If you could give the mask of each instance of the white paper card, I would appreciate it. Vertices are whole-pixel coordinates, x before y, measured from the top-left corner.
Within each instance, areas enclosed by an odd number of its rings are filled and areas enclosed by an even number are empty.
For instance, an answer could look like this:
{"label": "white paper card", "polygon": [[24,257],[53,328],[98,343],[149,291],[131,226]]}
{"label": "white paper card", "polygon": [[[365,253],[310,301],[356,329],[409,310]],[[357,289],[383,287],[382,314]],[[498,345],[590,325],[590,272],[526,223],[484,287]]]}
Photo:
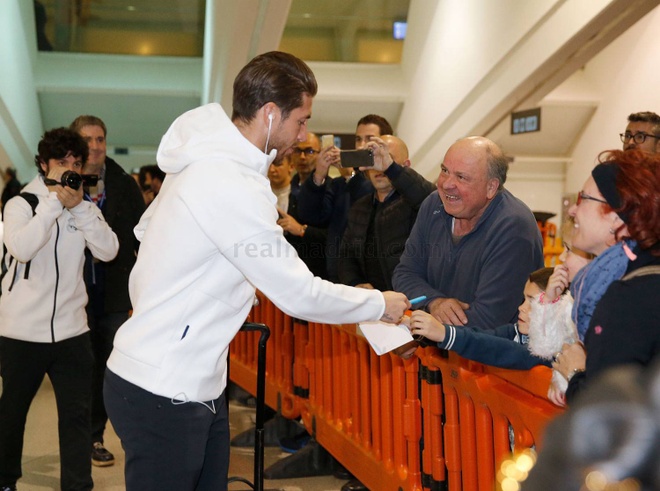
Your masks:
{"label": "white paper card", "polygon": [[360,322],[359,328],[377,355],[382,355],[413,340],[413,338],[407,326],[402,324],[392,324],[380,322]]}

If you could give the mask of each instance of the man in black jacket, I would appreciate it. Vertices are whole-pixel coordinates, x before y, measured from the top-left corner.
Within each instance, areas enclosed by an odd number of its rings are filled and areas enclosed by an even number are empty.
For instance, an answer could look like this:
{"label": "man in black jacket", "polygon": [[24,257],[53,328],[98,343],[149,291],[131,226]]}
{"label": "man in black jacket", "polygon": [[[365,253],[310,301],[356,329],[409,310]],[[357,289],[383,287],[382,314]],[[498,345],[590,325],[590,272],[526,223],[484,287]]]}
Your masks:
{"label": "man in black jacket", "polygon": [[117,330],[128,318],[131,307],[128,291],[128,278],[136,259],[138,242],[133,233],[133,229],[137,224],[145,208],[143,196],[135,180],[114,161],[106,156],[106,126],[100,118],[83,114],[74,120],[70,128],[80,134],[89,146],[89,157],[83,171],[84,174],[95,174],[100,176],[97,186],[85,188],[84,198],[95,203],[101,210],[108,224],[119,239],[119,252],[113,261],[106,263],[94,261],[90,254],[86,254],[85,279],[89,301],[87,307],[87,314],[95,360],[92,393],[92,464],[99,466],[114,465],[114,455],[103,446],[103,435],[107,421],[102,392],[106,362],[112,350],[114,337]]}
{"label": "man in black jacket", "polygon": [[348,223],[341,245],[339,261],[339,278],[342,283],[352,286],[381,289],[391,289],[393,272],[405,247],[405,243],[415,221],[419,207],[424,200],[436,187],[411,168],[406,144],[398,137],[387,135],[380,138],[374,138],[366,145],[375,151],[375,165],[366,172],[375,192],[358,200],[349,211]]}

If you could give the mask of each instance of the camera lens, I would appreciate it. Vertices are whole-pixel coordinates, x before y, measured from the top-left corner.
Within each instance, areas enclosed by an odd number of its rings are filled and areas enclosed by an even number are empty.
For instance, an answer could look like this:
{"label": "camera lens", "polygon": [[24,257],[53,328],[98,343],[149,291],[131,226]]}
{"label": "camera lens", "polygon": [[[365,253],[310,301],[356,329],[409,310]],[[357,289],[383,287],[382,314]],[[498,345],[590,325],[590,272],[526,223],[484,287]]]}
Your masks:
{"label": "camera lens", "polygon": [[82,177],[78,173],[69,170],[63,173],[61,177],[61,182],[62,186],[67,186],[75,190],[79,189],[82,182]]}

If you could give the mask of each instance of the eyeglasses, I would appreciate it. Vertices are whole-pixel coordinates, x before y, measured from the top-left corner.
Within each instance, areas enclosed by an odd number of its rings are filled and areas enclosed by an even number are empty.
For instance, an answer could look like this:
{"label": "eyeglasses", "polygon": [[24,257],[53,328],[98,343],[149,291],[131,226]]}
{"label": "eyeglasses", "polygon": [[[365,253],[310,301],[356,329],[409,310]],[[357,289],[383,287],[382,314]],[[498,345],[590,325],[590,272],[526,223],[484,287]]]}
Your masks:
{"label": "eyeglasses", "polygon": [[304,148],[300,148],[296,147],[295,149],[294,147],[294,153],[304,154],[308,156],[311,156],[320,152],[310,147]]}
{"label": "eyeglasses", "polygon": [[641,144],[645,142],[646,138],[651,138],[660,139],[660,136],[652,135],[644,132],[640,132],[633,134],[629,132],[624,133],[620,134],[620,138],[623,143],[627,143],[631,138],[637,144]]}
{"label": "eyeglasses", "polygon": [[576,203],[579,207],[583,200],[589,200],[605,204],[608,204],[608,202],[604,200],[593,197],[581,191],[581,192],[578,193]]}

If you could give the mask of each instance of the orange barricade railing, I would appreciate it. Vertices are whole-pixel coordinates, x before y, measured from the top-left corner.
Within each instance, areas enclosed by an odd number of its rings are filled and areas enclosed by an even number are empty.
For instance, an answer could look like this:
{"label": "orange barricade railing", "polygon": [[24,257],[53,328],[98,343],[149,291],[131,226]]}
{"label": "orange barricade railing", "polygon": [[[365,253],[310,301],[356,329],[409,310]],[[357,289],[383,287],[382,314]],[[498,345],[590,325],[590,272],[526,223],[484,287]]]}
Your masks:
{"label": "orange barricade railing", "polygon": [[[470,491],[494,490],[497,466],[512,450],[511,442],[517,451],[541,444],[544,427],[561,411],[545,398],[552,371],[546,367],[536,367],[529,371],[504,370],[486,366],[435,348],[418,349],[416,357],[406,361],[393,354],[377,356],[354,325],[304,324],[285,315],[263,296],[259,294],[259,304],[253,309],[250,320],[268,325],[272,333],[267,352],[266,403],[288,418],[301,416],[306,427],[319,443],[372,491],[439,489]],[[239,333],[230,348],[232,380],[254,394],[256,387],[256,340],[253,333]]]}
{"label": "orange barricade railing", "polygon": [[[434,348],[418,349],[418,355],[428,374],[422,381],[422,405],[424,416],[424,427],[436,433],[444,420],[444,444],[431,440],[432,445],[424,450],[423,460],[426,479],[431,482],[442,482],[446,478],[449,491],[493,490],[496,467],[510,452],[541,445],[544,426],[562,411],[547,400],[546,395],[551,376],[551,369],[541,366],[525,371],[499,369],[466,360],[453,353],[443,352]],[[443,411],[436,406],[444,399]]]}
{"label": "orange barricade railing", "polygon": [[405,361],[394,355],[376,356],[363,337],[357,334],[355,325],[334,326],[322,324],[310,324],[310,342],[306,360],[310,375],[309,401],[303,412],[303,420],[308,430],[314,434],[318,442],[364,483],[369,489],[378,490],[421,489],[420,459],[421,409],[418,392],[418,364],[416,360]]}

